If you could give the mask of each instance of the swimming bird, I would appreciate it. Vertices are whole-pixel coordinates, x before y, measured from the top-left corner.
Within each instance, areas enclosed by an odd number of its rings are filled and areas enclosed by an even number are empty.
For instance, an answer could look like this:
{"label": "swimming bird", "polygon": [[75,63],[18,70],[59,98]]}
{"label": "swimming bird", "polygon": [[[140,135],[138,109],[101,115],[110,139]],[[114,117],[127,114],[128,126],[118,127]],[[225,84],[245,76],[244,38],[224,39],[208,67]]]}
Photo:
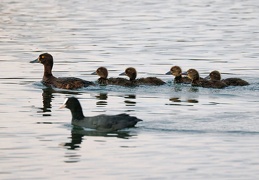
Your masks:
{"label": "swimming bird", "polygon": [[131,67],[127,68],[126,69],[123,73],[119,74],[120,75],[125,75],[129,77],[129,80],[133,83],[131,84],[138,85],[153,85],[157,86],[159,85],[163,85],[166,83],[160,79],[155,77],[151,77],[141,78],[136,79],[137,75],[137,72],[135,68]]}
{"label": "swimming bird", "polygon": [[209,78],[212,80],[214,80],[221,81],[225,83],[229,86],[245,86],[250,84],[246,81],[240,78],[228,78],[221,80],[221,73],[218,71],[215,70],[211,72],[208,77]]}
{"label": "swimming bird", "polygon": [[72,117],[72,125],[88,128],[93,129],[104,132],[110,132],[120,130],[126,128],[134,127],[138,122],[142,121],[142,120],[124,113],[123,114],[113,115],[103,115],[105,114],[89,117],[85,117],[83,113],[82,108],[78,99],[74,97],[70,97],[66,99],[64,103],[60,108],[67,108],[71,111]]}
{"label": "swimming bird", "polygon": [[44,74],[42,79],[42,83],[47,86],[50,87],[54,87],[62,89],[76,89],[89,86],[94,84],[93,82],[87,81],[79,78],[71,77],[58,77],[53,76],[52,72],[52,68],[54,63],[52,55],[48,53],[44,53],[40,55],[39,56],[36,60],[30,61],[30,63],[42,63],[44,66]]}
{"label": "swimming bird", "polygon": [[192,86],[198,86],[208,88],[219,88],[219,89],[227,87],[227,84],[221,81],[214,81],[201,78],[200,77],[198,71],[194,69],[189,69],[186,73],[182,73],[183,75],[187,75],[192,81]]}
{"label": "swimming bird", "polygon": [[115,85],[126,86],[130,86],[132,85],[131,81],[128,80],[124,78],[108,78],[108,72],[107,68],[103,67],[99,67],[96,71],[91,74],[93,75],[97,75],[101,78],[98,79],[98,84],[103,85]]}
{"label": "swimming bird", "polygon": [[180,83],[189,84],[193,81],[191,79],[185,76],[186,77],[182,77],[182,69],[178,66],[174,66],[170,69],[171,70],[167,72],[166,75],[171,75],[175,76],[174,81],[174,83]]}

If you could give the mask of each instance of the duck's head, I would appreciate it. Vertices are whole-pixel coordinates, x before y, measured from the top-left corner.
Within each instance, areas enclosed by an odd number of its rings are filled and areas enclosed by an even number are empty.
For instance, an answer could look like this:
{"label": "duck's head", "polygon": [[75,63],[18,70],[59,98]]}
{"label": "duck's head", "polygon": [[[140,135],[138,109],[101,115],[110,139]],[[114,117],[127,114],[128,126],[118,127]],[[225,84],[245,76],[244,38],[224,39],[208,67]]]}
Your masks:
{"label": "duck's head", "polygon": [[200,77],[198,71],[194,69],[190,69],[186,72],[181,74],[183,75],[187,75],[188,78],[192,80],[199,80]]}
{"label": "duck's head", "polygon": [[103,67],[99,67],[96,71],[91,74],[93,75],[97,75],[101,77],[102,78],[103,78],[107,79],[108,75],[108,71],[107,68]]}
{"label": "duck's head", "polygon": [[213,81],[217,81],[221,80],[221,75],[219,71],[215,70],[211,72],[208,77],[211,78],[209,79]]}
{"label": "duck's head", "polygon": [[129,77],[131,81],[132,80],[135,80],[137,76],[137,72],[135,68],[131,67],[130,67],[125,70],[126,71],[118,75],[125,75]]}
{"label": "duck's head", "polygon": [[179,76],[181,76],[182,72],[181,68],[178,66],[174,66],[170,69],[171,70],[167,72],[166,75],[171,75],[171,74],[176,77]]}
{"label": "duck's head", "polygon": [[38,55],[40,56],[36,59],[32,61],[29,62],[32,63],[42,63],[45,67],[45,65],[47,66],[51,66],[52,68],[53,64],[53,58],[51,54],[47,53],[42,53],[44,54]]}

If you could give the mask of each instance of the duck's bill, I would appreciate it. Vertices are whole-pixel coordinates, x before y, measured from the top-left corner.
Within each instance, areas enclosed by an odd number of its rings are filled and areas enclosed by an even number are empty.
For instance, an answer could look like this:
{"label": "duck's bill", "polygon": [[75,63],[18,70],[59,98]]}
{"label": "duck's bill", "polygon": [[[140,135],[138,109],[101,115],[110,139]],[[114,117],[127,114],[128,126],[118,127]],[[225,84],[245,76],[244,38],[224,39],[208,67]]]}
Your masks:
{"label": "duck's bill", "polygon": [[169,72],[165,73],[165,75],[171,75],[171,71],[167,71]]}
{"label": "duck's bill", "polygon": [[97,75],[97,74],[96,70],[95,72],[91,73],[91,75]]}
{"label": "duck's bill", "polygon": [[123,76],[127,74],[124,72],[122,73],[120,73],[119,76]]}
{"label": "duck's bill", "polygon": [[66,104],[64,104],[60,106],[59,109],[61,109],[66,108]]}
{"label": "duck's bill", "polygon": [[39,63],[38,58],[32,61],[29,62],[31,63]]}
{"label": "duck's bill", "polygon": [[187,72],[183,72],[183,73],[180,74],[182,75],[188,75],[188,73]]}

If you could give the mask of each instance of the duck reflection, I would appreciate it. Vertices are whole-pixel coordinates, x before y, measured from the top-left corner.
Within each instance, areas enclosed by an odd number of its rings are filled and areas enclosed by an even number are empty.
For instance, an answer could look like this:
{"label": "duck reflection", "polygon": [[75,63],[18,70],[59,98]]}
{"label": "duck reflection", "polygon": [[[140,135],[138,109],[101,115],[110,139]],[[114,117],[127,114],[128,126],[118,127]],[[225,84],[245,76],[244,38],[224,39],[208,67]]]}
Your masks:
{"label": "duck reflection", "polygon": [[42,91],[42,97],[43,107],[39,108],[41,111],[37,111],[37,113],[41,113],[43,117],[44,116],[51,116],[51,111],[52,105],[51,105],[53,98],[54,100],[54,95],[52,94],[56,93],[71,94],[80,94],[77,92],[73,92],[62,90],[58,91],[60,90],[55,90],[52,88],[46,88],[42,89],[43,93]]}
{"label": "duck reflection", "polygon": [[106,106],[107,105],[107,101],[106,101],[108,98],[107,93],[100,93],[99,95],[95,96],[97,100],[98,99],[101,101],[97,101],[96,104],[96,105],[101,106]]}
{"label": "duck reflection", "polygon": [[52,95],[53,91],[51,88],[46,88],[48,89],[43,89],[42,95],[43,107],[39,109],[41,109],[42,110],[43,116],[51,116],[51,113],[50,115],[52,104],[51,106],[52,98],[54,98],[53,93]]}
{"label": "duck reflection", "polygon": [[199,103],[199,101],[195,99],[192,99],[182,100],[178,97],[173,97],[169,98],[169,101],[173,102],[177,102],[173,104],[167,104],[170,105],[179,105],[177,106],[181,105],[185,105],[184,104],[180,104],[185,102],[190,103]]}
{"label": "duck reflection", "polygon": [[127,105],[125,106],[135,106],[136,104],[136,102],[128,99],[136,99],[136,95],[135,94],[131,94],[129,95],[124,96],[125,99],[127,99],[123,102]]}

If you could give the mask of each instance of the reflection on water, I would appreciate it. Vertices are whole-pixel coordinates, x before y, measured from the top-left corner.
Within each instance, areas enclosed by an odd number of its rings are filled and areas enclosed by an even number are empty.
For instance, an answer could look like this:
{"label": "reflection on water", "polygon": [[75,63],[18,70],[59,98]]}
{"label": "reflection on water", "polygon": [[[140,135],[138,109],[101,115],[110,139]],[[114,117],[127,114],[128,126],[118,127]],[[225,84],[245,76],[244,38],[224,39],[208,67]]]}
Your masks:
{"label": "reflection on water", "polygon": [[77,95],[81,94],[79,92],[67,91],[62,90],[58,90],[51,88],[47,87],[49,88],[43,88],[42,91],[43,91],[42,93],[42,97],[43,107],[40,107],[41,111],[38,111],[36,112],[42,114],[42,116],[51,116],[51,110],[52,106],[51,103],[54,98],[54,93],[59,93],[66,94]]}
{"label": "reflection on water", "polygon": [[[72,163],[79,162],[81,157],[78,153],[78,151],[74,151],[75,150],[77,150],[81,148],[81,145],[83,141],[87,141],[87,138],[83,138],[88,136],[99,137],[109,137],[116,138],[129,139],[130,137],[137,136],[135,135],[131,135],[129,132],[125,131],[120,131],[109,133],[101,132],[93,130],[87,130],[83,128],[76,126],[74,126],[71,131],[71,136],[69,137],[70,141],[65,143],[61,143],[62,146],[66,147],[68,151],[65,154],[65,158],[66,158],[65,162],[68,163]],[[73,151],[72,153],[71,150],[73,150]]]}
{"label": "reflection on water", "polygon": [[80,148],[80,144],[82,143],[84,135],[85,136],[96,136],[109,137],[113,137],[125,139],[128,139],[133,136],[137,136],[136,135],[132,135],[127,131],[118,131],[110,133],[97,131],[89,129],[85,129],[81,127],[75,126],[72,127],[71,133],[70,142],[64,143],[63,145],[68,148],[66,149],[72,150],[76,150],[74,149]]}
{"label": "reflection on water", "polygon": [[187,99],[186,101],[182,100],[178,97],[173,97],[169,99],[170,101],[175,102],[183,102],[194,103],[198,103],[199,101],[195,99]]}
{"label": "reflection on water", "polygon": [[51,112],[51,109],[52,105],[51,107],[52,98],[54,98],[53,94],[53,90],[50,88],[46,88],[48,89],[43,89],[42,97],[43,99],[43,108],[39,108],[43,110],[43,116],[51,116],[51,114],[47,112]]}
{"label": "reflection on water", "polygon": [[123,97],[126,99],[124,102],[126,105],[127,106],[135,106],[136,105],[136,101],[128,100],[131,99],[136,99],[136,95],[134,94],[129,94],[131,95],[127,95]]}
{"label": "reflection on water", "polygon": [[101,106],[106,106],[107,105],[107,101],[106,101],[108,98],[107,93],[100,93],[100,94],[95,96],[96,98],[97,99],[101,101],[97,101],[96,104],[96,105]]}

